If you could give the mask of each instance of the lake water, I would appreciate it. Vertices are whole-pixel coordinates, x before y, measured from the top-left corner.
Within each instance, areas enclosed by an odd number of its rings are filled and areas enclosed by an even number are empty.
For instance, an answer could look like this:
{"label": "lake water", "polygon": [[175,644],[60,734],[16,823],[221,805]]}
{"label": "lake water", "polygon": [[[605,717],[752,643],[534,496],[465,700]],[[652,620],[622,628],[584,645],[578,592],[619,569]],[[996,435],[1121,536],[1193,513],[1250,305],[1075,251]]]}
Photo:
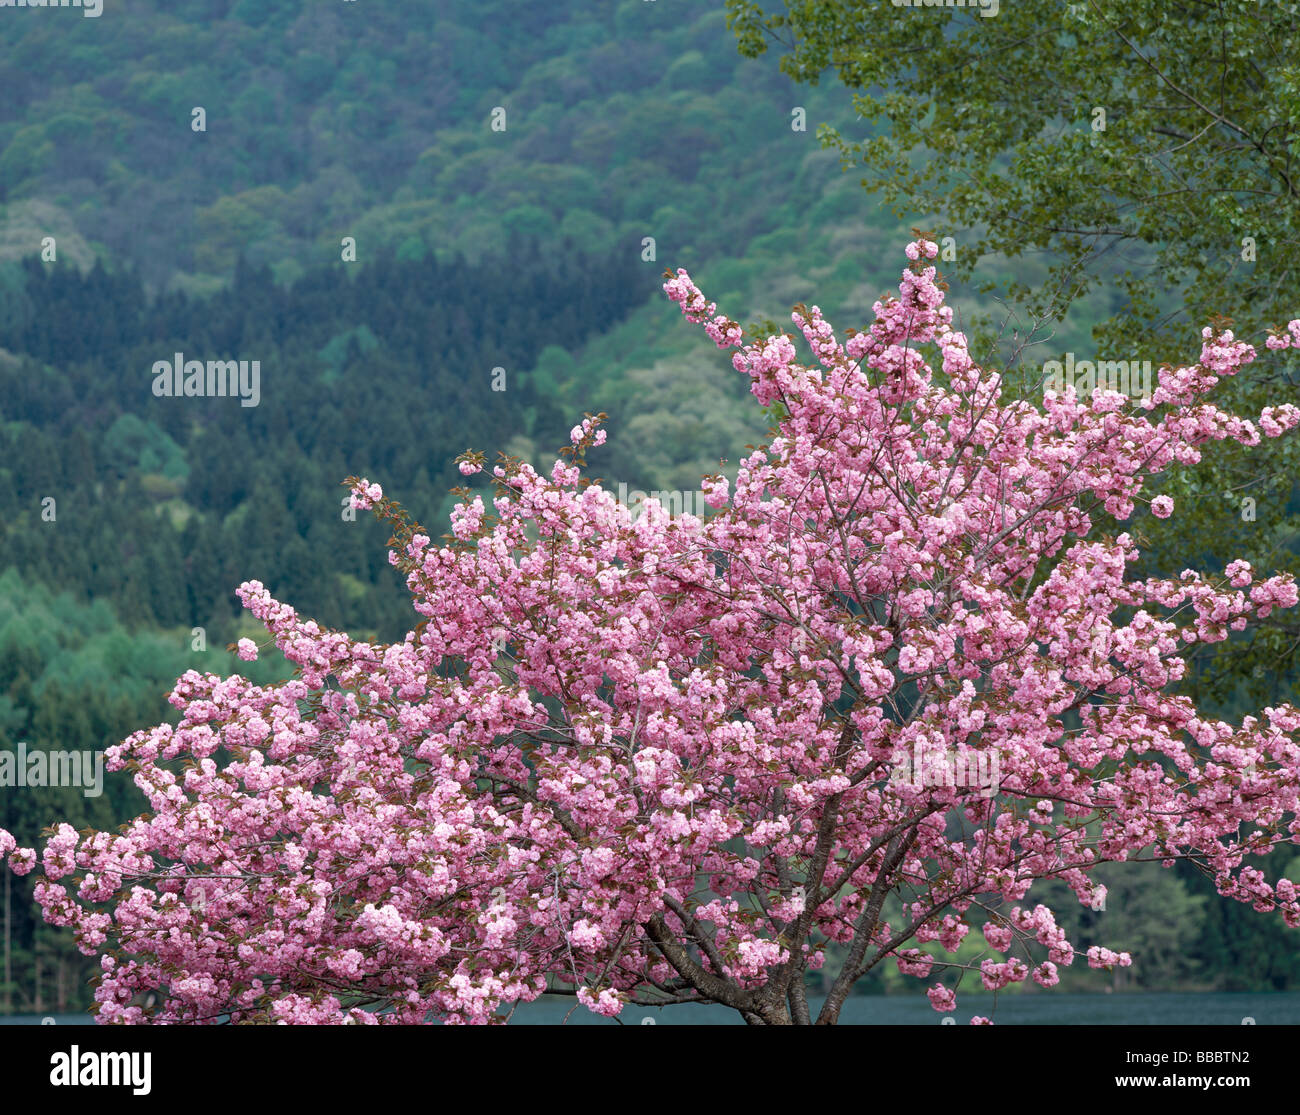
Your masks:
{"label": "lake water", "polygon": [[[940,1025],[943,1017],[955,1017],[957,1023],[964,1026],[975,1013],[989,1017],[998,1025],[1242,1025],[1245,1018],[1253,1018],[1257,1025],[1300,1025],[1300,992],[1266,993],[1133,993],[1130,994],[1052,993],[960,996],[958,1012],[942,1017],[930,1007],[924,996],[852,996],[841,1013],[841,1024],[874,1025]],[[716,1006],[675,1006],[655,1010],[627,1007],[618,1021],[597,1017],[581,1007],[571,1013],[567,1025],[642,1024],[642,1019],[652,1019],[659,1025],[743,1024],[734,1011]],[[511,1024],[538,1025],[561,1025],[574,1004],[572,999],[546,997],[534,1003],[520,1005]],[[0,1016],[0,1024],[41,1024],[41,1015]],[[89,1024],[90,1015],[54,1015],[57,1024]]]}

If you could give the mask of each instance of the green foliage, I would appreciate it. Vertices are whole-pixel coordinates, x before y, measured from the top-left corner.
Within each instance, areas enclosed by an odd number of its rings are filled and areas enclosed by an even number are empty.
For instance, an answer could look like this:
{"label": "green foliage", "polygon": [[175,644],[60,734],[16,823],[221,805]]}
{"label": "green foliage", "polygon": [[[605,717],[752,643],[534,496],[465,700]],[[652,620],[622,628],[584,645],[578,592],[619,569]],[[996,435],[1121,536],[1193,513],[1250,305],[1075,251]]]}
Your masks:
{"label": "green foliage", "polygon": [[183,452],[178,444],[154,423],[143,421],[136,414],[127,413],[119,416],[105,433],[103,444],[107,464],[124,474],[134,469],[144,473],[160,473],[169,478],[182,480],[189,474]]}

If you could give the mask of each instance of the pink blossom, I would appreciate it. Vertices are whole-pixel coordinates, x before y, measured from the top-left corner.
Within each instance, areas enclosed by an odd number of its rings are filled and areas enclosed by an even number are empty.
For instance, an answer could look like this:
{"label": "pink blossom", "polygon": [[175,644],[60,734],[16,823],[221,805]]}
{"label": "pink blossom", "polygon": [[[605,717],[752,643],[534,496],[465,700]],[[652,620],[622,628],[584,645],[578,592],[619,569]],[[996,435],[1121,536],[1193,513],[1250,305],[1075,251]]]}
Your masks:
{"label": "pink blossom", "polygon": [[941,1012],[947,1012],[955,1010],[956,997],[954,991],[940,983],[927,990],[927,995],[934,1009]]}

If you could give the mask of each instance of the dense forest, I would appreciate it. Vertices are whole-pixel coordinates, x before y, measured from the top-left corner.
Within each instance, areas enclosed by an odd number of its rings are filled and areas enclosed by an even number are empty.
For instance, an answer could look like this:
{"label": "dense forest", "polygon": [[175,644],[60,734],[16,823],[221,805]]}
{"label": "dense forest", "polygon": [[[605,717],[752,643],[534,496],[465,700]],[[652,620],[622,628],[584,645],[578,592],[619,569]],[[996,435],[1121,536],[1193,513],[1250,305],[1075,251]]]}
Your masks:
{"label": "dense forest", "polygon": [[[317,271],[286,289],[275,286],[267,269],[239,268],[229,289],[202,299],[175,292],[148,300],[136,275],[26,265],[0,333],[4,425],[0,430],[0,512],[6,521],[0,564],[14,565],[88,599],[111,602],[127,625],[204,626],[219,636],[229,631],[238,606],[231,591],[242,579],[258,579],[326,622],[397,638],[405,631],[404,595],[384,558],[382,529],[343,513],[340,481],[351,474],[381,475],[397,495],[435,516],[459,478],[451,459],[466,447],[506,446],[513,435],[533,436],[558,446],[567,427],[555,400],[537,389],[526,369],[534,345],[577,346],[595,321],[616,321],[643,298],[651,279],[632,259],[596,261],[566,250],[545,252],[534,242],[519,245],[507,261],[386,261]],[[260,362],[260,402],[246,408],[238,398],[162,398],[153,393],[153,364],[178,352],[201,359],[252,358]],[[546,314],[561,297],[576,307],[570,315]]]}
{"label": "dense forest", "polygon": [[[831,99],[814,93],[794,99],[783,77],[743,64],[730,43],[720,5],[631,1],[594,5],[565,0],[529,8],[506,0],[407,0],[399,5],[316,4],[301,0],[140,0],[128,20],[11,19],[4,22],[0,80],[8,95],[0,119],[0,203],[6,204],[0,247],[15,254],[24,232],[67,238],[70,254],[136,260],[150,284],[222,285],[241,255],[285,280],[337,257],[339,237],[355,236],[362,257],[387,245],[404,255],[459,251],[471,259],[504,251],[511,234],[574,239],[592,251],[608,251],[654,235],[662,252],[703,258],[791,225],[794,198],[809,193],[799,163],[812,151],[828,164],[813,135]],[[795,107],[808,116],[799,131],[791,130]]]}

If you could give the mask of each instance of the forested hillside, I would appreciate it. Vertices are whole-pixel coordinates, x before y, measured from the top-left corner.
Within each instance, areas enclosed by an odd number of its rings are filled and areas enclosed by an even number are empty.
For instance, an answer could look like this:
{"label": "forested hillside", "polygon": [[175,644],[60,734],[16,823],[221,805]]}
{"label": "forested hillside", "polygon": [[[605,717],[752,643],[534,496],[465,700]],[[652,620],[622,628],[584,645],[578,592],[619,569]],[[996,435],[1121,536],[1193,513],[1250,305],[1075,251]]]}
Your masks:
{"label": "forested hillside", "polygon": [[[147,282],[221,283],[241,254],[285,279],[338,256],[340,237],[354,235],[363,258],[388,245],[406,256],[459,251],[471,259],[503,250],[512,232],[558,240],[568,234],[589,250],[634,249],[647,234],[676,260],[733,250],[766,231],[791,228],[787,204],[809,192],[797,172],[829,97],[794,98],[782,76],[744,65],[733,49],[718,5],[667,1],[525,6],[503,0],[409,0],[399,5],[138,0],[130,20],[7,19],[0,79],[8,92],[0,134],[0,198],[6,205],[0,241],[8,255],[22,255],[24,231],[68,235],[113,258],[140,260]],[[793,134],[790,114],[795,106],[807,108],[807,129]],[[203,109],[205,130],[195,131],[194,109]]]}

